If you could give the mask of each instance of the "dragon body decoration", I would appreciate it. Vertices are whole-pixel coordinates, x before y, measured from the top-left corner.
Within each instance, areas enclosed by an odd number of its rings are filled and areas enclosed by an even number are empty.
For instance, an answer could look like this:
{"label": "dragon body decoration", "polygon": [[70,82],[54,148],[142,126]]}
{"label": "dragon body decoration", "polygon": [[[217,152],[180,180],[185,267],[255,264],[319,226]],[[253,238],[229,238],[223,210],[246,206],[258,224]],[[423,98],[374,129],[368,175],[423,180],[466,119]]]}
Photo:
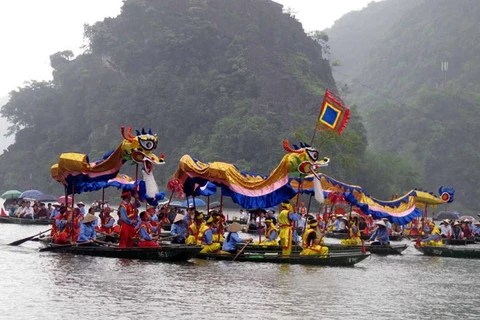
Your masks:
{"label": "dragon body decoration", "polygon": [[222,188],[222,195],[231,197],[234,202],[247,209],[271,207],[277,205],[283,201],[291,199],[298,192],[290,186],[290,175],[304,175],[316,168],[328,165],[329,158],[319,159],[317,150],[305,144],[291,147],[288,142],[284,140],[283,147],[288,153],[284,156],[276,168],[268,175],[263,175],[240,171],[235,165],[223,162],[204,163],[188,155],[183,155],[179,162],[179,166],[172,180],[179,184],[183,184],[183,190],[187,196],[195,194],[195,186],[206,186],[209,181]]}
{"label": "dragon body decoration", "polygon": [[[110,186],[123,187],[127,189],[132,189],[132,182],[121,178],[118,174],[124,163],[129,161],[133,164],[137,164],[142,165],[144,178],[148,182],[142,181],[138,182],[139,189],[145,191],[140,193],[140,198],[150,203],[163,199],[164,193],[159,192],[153,177],[153,166],[165,163],[163,154],[159,157],[154,154],[153,150],[157,148],[158,140],[157,134],[153,135],[150,129],[148,132],[143,129],[134,136],[131,132],[131,126],[126,129],[121,126],[121,132],[124,139],[115,150],[106,153],[103,157],[96,161],[90,163],[88,155],[77,153],[62,153],[59,158],[57,163],[51,167],[51,174],[52,178],[64,185],[68,193],[81,193],[91,191],[95,191]],[[118,183],[123,180],[126,183]]]}

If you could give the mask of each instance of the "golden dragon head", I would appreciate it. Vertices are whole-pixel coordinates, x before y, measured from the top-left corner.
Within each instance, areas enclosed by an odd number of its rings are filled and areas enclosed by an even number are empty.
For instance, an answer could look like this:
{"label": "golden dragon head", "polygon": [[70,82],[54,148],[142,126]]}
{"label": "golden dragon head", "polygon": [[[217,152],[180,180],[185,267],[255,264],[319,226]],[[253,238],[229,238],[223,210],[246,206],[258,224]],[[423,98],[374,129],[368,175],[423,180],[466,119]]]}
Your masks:
{"label": "golden dragon head", "polygon": [[295,172],[299,173],[303,175],[309,174],[316,169],[320,167],[327,166],[330,160],[327,156],[319,160],[319,152],[314,148],[306,144],[301,143],[300,147],[295,145],[292,147],[290,146],[288,140],[283,140],[283,146],[286,151],[290,153],[286,155],[286,160],[289,166],[289,172],[295,173]]}
{"label": "golden dragon head", "polygon": [[164,156],[163,154],[159,157],[154,154],[153,151],[157,147],[158,139],[157,135],[152,133],[150,128],[147,133],[143,128],[141,132],[137,130],[136,132],[136,136],[132,135],[132,126],[125,129],[122,125],[121,130],[124,140],[122,143],[122,156],[125,161],[132,161],[138,164],[143,164],[143,169],[149,174],[152,172],[154,163],[156,165],[165,163]]}

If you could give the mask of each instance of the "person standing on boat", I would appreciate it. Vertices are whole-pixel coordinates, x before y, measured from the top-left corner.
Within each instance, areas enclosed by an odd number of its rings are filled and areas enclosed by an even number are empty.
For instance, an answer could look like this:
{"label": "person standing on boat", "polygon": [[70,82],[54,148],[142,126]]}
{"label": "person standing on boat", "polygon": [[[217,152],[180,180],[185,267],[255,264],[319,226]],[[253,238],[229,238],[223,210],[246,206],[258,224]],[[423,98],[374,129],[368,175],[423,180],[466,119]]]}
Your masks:
{"label": "person standing on boat", "polygon": [[377,228],[373,233],[368,241],[375,241],[370,244],[372,245],[389,245],[390,243],[388,229],[384,221],[380,220],[375,223],[377,227]]}
{"label": "person standing on boat", "polygon": [[118,211],[119,215],[120,233],[119,247],[123,248],[126,247],[134,247],[133,239],[135,235],[135,228],[138,222],[137,209],[140,205],[137,200],[134,204],[131,203],[131,191],[125,191],[121,194],[122,202],[119,207]]}
{"label": "person standing on boat", "polygon": [[203,231],[202,238],[201,237],[202,241],[203,248],[200,253],[214,253],[218,252],[221,248],[221,244],[217,242],[213,242],[213,236],[215,232],[216,234],[216,229],[214,224],[214,220],[213,216],[208,216],[205,222],[205,227],[201,230]]}
{"label": "person standing on boat", "polygon": [[96,231],[93,222],[97,220],[97,217],[89,213],[88,212],[83,219],[80,224],[80,229],[78,237],[76,242],[79,243],[94,242],[96,239]]}
{"label": "person standing on boat", "polygon": [[245,243],[250,242],[254,239],[251,238],[247,239],[241,239],[238,234],[238,232],[242,230],[243,227],[238,223],[237,222],[233,222],[227,229],[228,234],[227,235],[224,242],[223,241],[222,251],[228,252],[232,254],[236,254],[237,252],[237,244],[240,243]]}
{"label": "person standing on boat", "polygon": [[141,211],[140,216],[141,221],[136,230],[136,236],[139,240],[137,244],[138,247],[159,247],[159,244],[157,242],[158,238],[157,236],[153,237],[151,233],[156,231],[156,229],[150,225],[150,215],[145,211]]}
{"label": "person standing on boat", "polygon": [[112,234],[113,230],[113,226],[115,222],[115,219],[110,215],[111,211],[111,207],[105,207],[100,215],[101,219],[101,224],[99,228],[100,230],[101,231],[107,234]]}
{"label": "person standing on boat", "polygon": [[303,249],[300,255],[307,255],[322,256],[327,257],[329,251],[327,247],[321,245],[322,238],[317,231],[318,227],[318,222],[315,218],[308,221],[308,228],[303,236]]}
{"label": "person standing on boat", "polygon": [[280,228],[279,234],[280,240],[280,244],[282,248],[282,255],[288,256],[291,254],[293,235],[293,223],[299,220],[298,214],[294,213],[289,201],[285,201],[280,204],[282,209],[278,217],[279,228]]}
{"label": "person standing on boat", "polygon": [[177,214],[175,218],[171,227],[170,233],[173,238],[171,242],[171,243],[180,244],[185,244],[186,240],[186,236],[188,223],[188,215]]}

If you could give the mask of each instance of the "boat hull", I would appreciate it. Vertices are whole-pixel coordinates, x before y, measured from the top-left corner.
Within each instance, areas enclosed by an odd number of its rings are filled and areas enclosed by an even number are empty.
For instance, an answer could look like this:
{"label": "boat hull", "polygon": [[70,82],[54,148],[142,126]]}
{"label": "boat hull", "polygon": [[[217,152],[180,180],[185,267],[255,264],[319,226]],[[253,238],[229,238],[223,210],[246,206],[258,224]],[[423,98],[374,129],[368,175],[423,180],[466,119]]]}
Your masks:
{"label": "boat hull", "polygon": [[52,225],[52,224],[54,220],[44,219],[30,219],[26,218],[8,217],[1,216],[0,219],[0,223],[14,224],[29,225]]}
{"label": "boat hull", "polygon": [[173,245],[165,245],[158,248],[140,248],[136,247],[128,248],[119,248],[115,246],[64,246],[51,246],[40,250],[51,251],[58,253],[66,253],[79,255],[83,255],[112,258],[133,259],[176,262],[174,261],[186,261],[196,256],[201,250],[201,246]]}
{"label": "boat hull", "polygon": [[[360,252],[356,253],[334,253],[330,254],[326,257],[314,256],[304,256],[294,253],[289,256],[283,256],[279,253],[275,253],[246,253],[240,255],[234,260],[240,262],[250,262],[292,264],[327,266],[353,266],[370,256],[370,254],[365,254]],[[232,261],[235,256],[230,254],[199,253],[196,258],[208,260],[213,260]]]}
{"label": "boat hull", "polygon": [[[328,238],[342,239],[346,239],[349,238],[349,234],[348,233],[332,232],[328,232],[324,235]],[[403,237],[402,235],[392,235],[388,238],[390,238],[390,241],[400,241],[404,238]],[[367,240],[371,237],[368,235],[367,235],[362,234],[361,237],[363,240]]]}
{"label": "boat hull", "polygon": [[[366,251],[373,254],[382,255],[399,255],[409,246],[405,244],[406,245],[365,245]],[[362,249],[362,245],[348,246],[337,244],[326,243],[321,245],[328,247],[330,252],[343,252],[347,251],[360,252]],[[281,246],[270,246],[252,245],[248,245],[244,250],[246,252],[281,252]],[[292,252],[300,252],[303,248],[296,246],[292,246]],[[237,247],[238,250],[244,246],[240,244]]]}
{"label": "boat hull", "polygon": [[480,248],[469,248],[471,249],[463,248],[456,248],[440,246],[419,246],[415,245],[415,248],[419,251],[428,256],[436,256],[456,258],[473,259],[480,259]]}

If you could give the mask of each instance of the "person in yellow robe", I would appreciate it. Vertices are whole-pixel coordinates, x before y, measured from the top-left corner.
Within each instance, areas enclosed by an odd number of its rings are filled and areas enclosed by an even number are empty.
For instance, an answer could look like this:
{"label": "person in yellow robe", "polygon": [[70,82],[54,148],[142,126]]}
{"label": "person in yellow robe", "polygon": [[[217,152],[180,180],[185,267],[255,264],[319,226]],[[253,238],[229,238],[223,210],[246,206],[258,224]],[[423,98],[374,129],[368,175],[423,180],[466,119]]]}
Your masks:
{"label": "person in yellow robe", "polygon": [[201,243],[201,238],[199,238],[199,233],[204,224],[204,217],[202,212],[195,212],[194,221],[188,226],[187,231],[187,238],[185,243],[188,245],[197,245],[198,243],[198,239],[200,239],[200,245]]}
{"label": "person in yellow robe", "polygon": [[202,247],[201,253],[214,253],[219,252],[221,248],[221,244],[217,242],[213,242],[213,236],[216,232],[216,226],[214,223],[214,217],[212,216],[208,216],[205,222],[205,227],[201,230],[203,231],[202,236],[202,243],[203,249]]}
{"label": "person in yellow robe", "polygon": [[280,212],[278,217],[280,244],[282,248],[282,255],[289,256],[291,253],[292,248],[293,228],[293,223],[299,220],[299,215],[293,212],[293,208],[288,201],[284,201],[281,205],[282,210]]}
{"label": "person in yellow robe", "polygon": [[328,248],[324,246],[321,246],[321,237],[317,231],[318,227],[318,221],[315,219],[313,219],[309,222],[307,231],[303,234],[303,249],[300,255],[311,255],[318,256],[327,257],[329,252]]}
{"label": "person in yellow robe", "polygon": [[271,246],[277,246],[278,244],[278,239],[277,241],[278,234],[278,230],[274,224],[272,218],[267,218],[264,220],[265,226],[265,236],[264,240],[260,242],[256,241],[253,243],[254,245]]}
{"label": "person in yellow robe", "polygon": [[354,220],[353,220],[349,222],[349,238],[341,241],[341,244],[346,246],[350,246],[361,245],[362,243],[360,231],[357,225]]}

